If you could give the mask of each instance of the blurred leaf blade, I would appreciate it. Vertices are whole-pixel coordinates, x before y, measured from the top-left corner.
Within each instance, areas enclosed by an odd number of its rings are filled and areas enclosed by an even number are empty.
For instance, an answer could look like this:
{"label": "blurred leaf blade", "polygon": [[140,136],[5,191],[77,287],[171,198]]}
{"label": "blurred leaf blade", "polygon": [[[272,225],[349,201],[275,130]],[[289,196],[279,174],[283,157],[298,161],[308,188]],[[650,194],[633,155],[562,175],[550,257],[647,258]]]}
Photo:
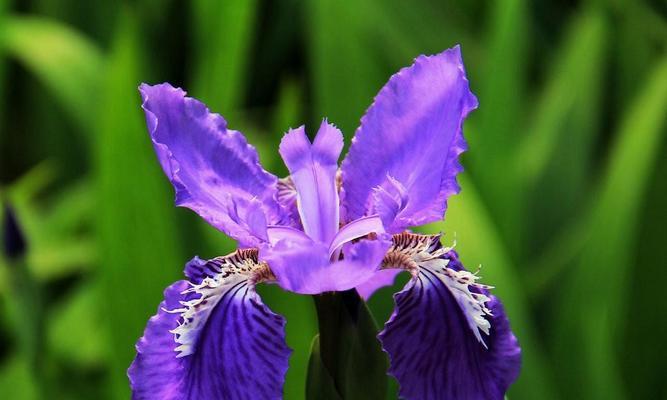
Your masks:
{"label": "blurred leaf blade", "polygon": [[[601,7],[589,7],[574,15],[553,58],[554,62],[540,96],[527,134],[519,144],[517,156],[512,160],[512,174],[517,181],[516,189],[523,194],[529,204],[524,224],[526,232],[524,246],[541,250],[557,242],[552,238],[558,233],[571,243],[582,235],[569,226],[577,224],[577,215],[581,213],[589,195],[595,160],[594,144],[598,141],[602,123],[600,118],[603,102],[603,81],[608,67],[606,63],[609,31],[607,18]],[[548,275],[559,267],[548,264],[562,264],[568,262],[560,257],[554,257],[539,263],[540,269],[532,267],[527,273]],[[564,251],[563,256],[570,252],[571,246],[561,246],[557,251]]]}
{"label": "blurred leaf blade", "polygon": [[478,92],[480,107],[471,118],[479,118],[478,133],[467,136],[470,146],[476,150],[470,154],[471,169],[481,193],[494,199],[488,205],[494,219],[507,238],[512,238],[506,244],[514,254],[519,247],[515,238],[520,237],[519,233],[521,220],[519,192],[515,190],[510,179],[499,180],[496,176],[496,171],[504,167],[513,156],[514,142],[520,137],[521,127],[516,125],[523,111],[525,91],[524,75],[527,69],[527,49],[530,26],[526,17],[528,6],[524,0],[504,0],[493,3],[490,13],[488,31],[485,36],[487,49],[487,57],[479,83],[479,91],[475,90],[476,84],[472,84],[473,92]]}
{"label": "blurred leaf blade", "polygon": [[137,21],[132,14],[125,12],[121,16],[106,70],[101,103],[97,146],[98,202],[97,218],[101,264],[100,275],[103,300],[101,311],[106,317],[111,339],[112,390],[116,398],[126,398],[129,394],[129,385],[125,373],[134,355],[134,344],[141,335],[149,316],[155,313],[164,288],[178,277],[186,258],[180,252],[179,239],[174,223],[173,196],[169,192],[168,185],[160,170],[144,125],[137,88],[140,81],[142,59]]}
{"label": "blurred leaf blade", "polygon": [[190,3],[193,10],[194,19],[195,55],[196,65],[192,79],[193,84],[192,88],[193,92],[212,109],[228,118],[237,112],[243,100],[243,89],[247,75],[246,71],[249,61],[247,56],[251,43],[253,30],[257,16],[257,0],[233,1],[195,0]]}
{"label": "blurred leaf blade", "polygon": [[[580,110],[594,115],[595,105],[588,101],[592,94],[597,93],[599,89],[598,80],[602,76],[603,56],[606,38],[606,28],[604,18],[600,11],[596,8],[575,16],[576,20],[572,23],[560,50],[554,57],[555,65],[535,113],[535,118],[528,134],[522,142],[518,150],[516,171],[519,176],[521,187],[531,186],[544,171],[556,150],[559,137],[574,136],[562,131],[572,112]],[[589,145],[582,146],[575,136],[571,147],[575,152],[580,146],[588,149]],[[572,129],[580,136],[591,135],[590,129]]]}
{"label": "blurred leaf blade", "polygon": [[0,371],[0,397],[8,399],[25,400],[35,400],[39,399],[39,393],[30,370],[28,363],[23,358],[14,358],[5,362]]}
{"label": "blurred leaf blade", "polygon": [[335,384],[331,376],[322,362],[320,352],[320,346],[319,335],[316,335],[312,342],[308,367],[308,377],[306,391],[306,398],[310,400],[318,399],[325,400],[343,400],[336,389]]}
{"label": "blurred leaf blade", "polygon": [[556,351],[563,360],[571,359],[573,352],[581,352],[577,357],[580,368],[573,370],[570,374],[581,374],[586,383],[580,394],[605,398],[625,398],[618,362],[614,357],[617,340],[623,327],[622,320],[630,308],[624,282],[630,275],[631,253],[635,243],[633,238],[637,228],[636,221],[651,170],[658,157],[659,143],[665,131],[664,111],[667,107],[667,59],[663,59],[654,70],[641,91],[625,115],[616,139],[596,202],[587,218],[590,235],[568,283],[560,308],[555,341],[561,350],[570,343],[576,342],[572,336],[579,332],[582,341],[580,347],[565,353]]}
{"label": "blurred leaf blade", "polygon": [[41,17],[28,17],[14,15],[5,17],[4,26],[0,31],[0,44],[9,55],[19,60],[49,88],[53,96],[58,99],[66,110],[85,132],[90,129],[91,117],[94,111],[91,106],[100,77],[99,73],[103,60],[101,52],[94,43],[77,31],[59,22]]}
{"label": "blurred leaf blade", "polygon": [[64,304],[52,313],[48,327],[48,339],[51,350],[61,357],[66,357],[80,365],[88,365],[99,366],[104,364],[106,355],[110,351],[104,347],[108,344],[107,333],[104,329],[101,316],[98,312],[99,291],[97,286],[92,284],[84,284],[73,293]]}
{"label": "blurred leaf blade", "polygon": [[[369,16],[370,6],[364,2],[324,0],[320,1],[309,1],[307,18],[309,37],[308,47],[314,84],[316,90],[314,96],[314,118],[317,122],[326,115],[330,122],[336,124],[347,138],[351,138],[361,116],[382,84],[384,77],[381,71],[378,60],[370,56],[365,50],[364,42],[369,39],[362,28]],[[340,21],[345,21],[346,29],[340,29]]]}

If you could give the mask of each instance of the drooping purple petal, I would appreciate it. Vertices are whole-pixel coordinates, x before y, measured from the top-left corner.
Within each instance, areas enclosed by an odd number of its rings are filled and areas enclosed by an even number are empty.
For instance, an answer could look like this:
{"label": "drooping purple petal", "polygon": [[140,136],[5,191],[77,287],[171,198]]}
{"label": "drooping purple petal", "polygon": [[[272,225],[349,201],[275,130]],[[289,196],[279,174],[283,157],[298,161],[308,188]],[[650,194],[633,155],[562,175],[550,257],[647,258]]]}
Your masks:
{"label": "drooping purple petal", "polygon": [[[471,293],[489,296],[486,305],[491,314],[484,317],[489,324],[487,333],[480,333],[483,343],[477,338],[477,332],[471,329],[467,312],[455,295],[456,287],[435,268],[420,268],[418,275],[411,280],[402,291],[395,295],[396,309],[378,337],[390,358],[389,373],[399,381],[401,397],[408,399],[479,399],[502,400],[507,389],[518,375],[521,361],[520,348],[512,332],[500,301],[485,290],[470,289]],[[450,270],[459,271],[456,259],[451,259]],[[484,328],[484,321],[479,321],[479,330]]]}
{"label": "drooping purple petal", "polygon": [[393,220],[390,226],[384,227],[391,233],[397,233],[409,226],[415,226],[442,219],[446,206],[447,197],[459,191],[456,176],[462,169],[458,161],[459,154],[465,150],[465,143],[462,133],[462,123],[467,114],[477,106],[477,100],[470,91],[463,64],[460,50],[458,46],[434,56],[419,56],[412,66],[403,69],[393,76],[379,93],[363,118],[352,142],[349,153],[342,164],[345,217],[346,221],[357,219],[362,216],[377,213],[385,220]]}
{"label": "drooping purple petal", "polygon": [[204,104],[192,98],[186,97],[186,93],[165,83],[153,86],[142,84],[140,88],[148,129],[161,165],[176,190],[176,204],[193,210],[212,225],[238,240],[245,246],[256,245],[263,240],[262,233],[266,225],[278,223],[283,217],[274,198],[277,178],[264,170],[259,163],[258,156],[254,148],[248,144],[240,132],[228,129],[225,121],[220,115],[211,113]]}
{"label": "drooping purple petal", "polygon": [[329,255],[329,246],[315,241],[304,242],[298,237],[297,240],[284,239],[273,246],[263,246],[260,250],[260,259],[268,263],[276,277],[279,285],[286,290],[302,294],[317,294],[330,291],[342,291],[350,289],[369,279],[378,268],[390,243],[386,240],[368,240],[364,239],[355,243],[348,243],[343,246],[344,259],[339,261],[331,261]]}
{"label": "drooping purple petal", "polygon": [[248,277],[227,275],[225,283],[217,272],[222,263],[212,260],[210,265],[199,259],[194,259],[188,266],[191,274],[205,277],[201,283],[194,286],[185,280],[177,282],[165,290],[165,300],[161,303],[157,314],[149,320],[143,336],[136,345],[137,355],[128,371],[134,399],[178,400],[193,399],[253,399],[257,398],[276,399],[282,398],[282,388],[288,366],[288,359],[291,351],[285,343],[284,319],[270,311],[261,301]]}
{"label": "drooping purple petal", "polygon": [[339,130],[325,121],[321,125],[313,143],[310,143],[303,127],[291,130],[283,137],[280,146],[280,153],[290,172],[290,176],[297,190],[297,205],[304,231],[312,238],[317,241],[327,243],[331,240],[338,229],[339,221],[339,200],[335,180],[337,161],[343,146],[343,137]]}

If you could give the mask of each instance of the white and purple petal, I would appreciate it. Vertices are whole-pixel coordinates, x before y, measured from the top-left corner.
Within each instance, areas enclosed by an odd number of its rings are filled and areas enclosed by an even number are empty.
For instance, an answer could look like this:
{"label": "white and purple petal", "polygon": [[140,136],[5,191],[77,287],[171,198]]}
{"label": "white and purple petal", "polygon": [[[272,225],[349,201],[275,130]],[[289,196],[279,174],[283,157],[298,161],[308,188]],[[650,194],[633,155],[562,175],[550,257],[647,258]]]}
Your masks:
{"label": "white and purple petal", "polygon": [[161,165],[176,190],[176,204],[194,210],[208,222],[237,240],[244,246],[254,246],[262,241],[266,225],[278,223],[284,217],[275,199],[277,178],[264,170],[260,165],[257,153],[240,132],[228,129],[226,122],[221,116],[210,112],[204,104],[190,97],[186,97],[186,93],[165,83],[153,86],[142,84],[140,88],[148,129]]}
{"label": "white and purple petal", "polygon": [[419,56],[412,66],[403,69],[393,76],[378,94],[363,118],[352,142],[349,153],[342,164],[343,184],[343,205],[346,221],[357,219],[365,215],[380,214],[389,233],[397,233],[410,226],[415,226],[442,219],[445,211],[447,198],[460,190],[455,177],[462,170],[457,157],[467,148],[462,133],[462,125],[467,114],[477,106],[477,100],[469,89],[459,46],[433,56]]}
{"label": "white and purple petal", "polygon": [[[177,282],[165,290],[165,300],[161,303],[157,314],[149,320],[143,336],[136,345],[137,355],[128,371],[134,399],[184,400],[189,399],[280,399],[291,350],[285,345],[285,320],[272,312],[263,304],[254,289],[253,275],[247,273],[246,265],[232,261],[235,266],[231,269],[229,260],[213,259],[210,265],[198,259],[192,261],[187,267],[191,275],[203,278],[199,284],[182,281]],[[235,256],[240,260],[247,260],[243,253],[236,252]]]}
{"label": "white and purple petal", "polygon": [[[433,265],[420,269],[403,290],[395,295],[396,309],[378,337],[390,358],[389,373],[398,380],[400,387],[399,396],[408,399],[468,399],[502,400],[508,388],[518,375],[521,362],[521,350],[512,332],[500,301],[481,286],[459,276],[455,272],[465,272],[453,251],[444,256],[448,263],[445,267]],[[453,284],[444,269],[460,280],[459,285]],[[463,304],[462,298],[468,298],[473,304]],[[485,311],[479,312],[480,302]],[[476,320],[482,314],[484,321]],[[467,293],[456,293],[463,289]]]}

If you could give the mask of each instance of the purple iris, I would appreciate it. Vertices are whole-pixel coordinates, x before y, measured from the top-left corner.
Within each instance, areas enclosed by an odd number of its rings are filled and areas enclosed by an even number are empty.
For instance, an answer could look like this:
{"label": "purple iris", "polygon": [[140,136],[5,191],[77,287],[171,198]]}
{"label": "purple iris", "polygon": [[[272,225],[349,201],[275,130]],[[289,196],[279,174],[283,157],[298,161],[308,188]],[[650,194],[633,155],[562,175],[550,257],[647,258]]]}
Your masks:
{"label": "purple iris", "polygon": [[453,249],[441,246],[439,236],[410,233],[408,228],[443,219],[448,197],[460,191],[455,177],[462,169],[457,157],[467,148],[462,133],[463,120],[478,104],[470,90],[458,46],[433,56],[418,56],[413,65],[396,73],[379,93],[363,118],[340,169],[337,164],[343,145],[342,133],[324,119],[311,144],[303,127],[290,130],[282,139],[279,151],[291,174],[282,180],[262,169],[256,152],[240,132],[228,129],[224,119],[170,84],[140,85],[148,128],[160,163],[176,189],[176,204],[194,210],[209,223],[238,241],[239,251],[206,261],[196,257],[185,265],[186,278],[166,288],[165,297],[136,346],[138,353],[128,372],[134,399],[280,399],[291,351],[285,343],[285,320],[265,307],[254,288],[257,283],[276,283],[286,290],[306,295],[355,289],[366,299],[379,287],[390,284],[398,272],[407,271],[413,276],[404,289],[395,295],[396,309],[378,337],[390,360],[389,373],[399,381],[401,397],[412,399],[501,399],[520,371],[520,349],[499,301],[478,280],[478,276],[464,269]]}

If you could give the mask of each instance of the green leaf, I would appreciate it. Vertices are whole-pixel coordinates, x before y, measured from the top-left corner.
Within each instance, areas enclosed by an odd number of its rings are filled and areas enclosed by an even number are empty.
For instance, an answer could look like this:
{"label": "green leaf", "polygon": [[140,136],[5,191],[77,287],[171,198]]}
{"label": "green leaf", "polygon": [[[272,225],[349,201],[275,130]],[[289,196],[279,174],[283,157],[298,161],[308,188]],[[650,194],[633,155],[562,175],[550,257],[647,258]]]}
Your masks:
{"label": "green leaf", "polygon": [[0,45],[8,55],[17,59],[29,70],[36,75],[51,92],[53,96],[61,102],[63,107],[78,124],[82,131],[90,131],[94,100],[100,77],[100,69],[103,63],[101,51],[91,41],[80,33],[60,22],[40,17],[27,17],[14,15],[5,17],[4,25],[0,30]]}
{"label": "green leaf", "polygon": [[[388,76],[382,73],[378,59],[368,52],[372,40],[364,29],[367,20],[373,18],[371,3],[349,0],[322,0],[308,2],[306,18],[308,31],[309,62],[314,84],[314,118],[317,125],[322,117],[327,116],[330,122],[338,125],[347,138],[351,137],[363,112],[371,103],[372,99]],[[344,28],[340,29],[343,22]]]}
{"label": "green leaf", "polygon": [[319,334],[313,338],[310,353],[310,358],[308,366],[308,377],[306,389],[306,399],[341,400],[343,399],[336,389],[335,382],[327,369],[324,365],[321,359],[320,348]]}
{"label": "green leaf", "polygon": [[[582,148],[586,151],[590,146],[592,131],[583,120],[575,130],[567,125],[569,119],[596,115],[600,80],[603,75],[604,61],[604,53],[606,42],[606,29],[604,15],[596,8],[577,15],[566,33],[564,42],[554,57],[554,65],[543,93],[539,100],[534,119],[526,137],[521,143],[516,158],[516,171],[522,187],[531,187],[544,172],[556,151],[561,137],[568,137],[566,152],[570,153],[575,152],[569,161],[574,163],[584,161],[589,155],[581,152]],[[568,168],[568,163],[559,164],[561,175],[565,175],[562,170]],[[578,112],[586,114],[583,116],[572,115]]]}
{"label": "green leaf", "polygon": [[[319,399],[318,394],[331,391],[331,380],[340,399],[384,399],[386,395],[387,381],[387,359],[376,337],[377,328],[370,312],[354,289],[346,292],[326,293],[314,297],[318,316],[319,334],[319,349],[314,347],[315,353],[311,355],[309,372],[316,375],[308,377],[307,399]],[[313,386],[316,382],[325,386],[322,388]],[[327,372],[332,380],[326,379]]]}
{"label": "green leaf", "polygon": [[[554,244],[553,236],[577,216],[589,193],[595,154],[593,147],[599,130],[601,105],[604,86],[603,81],[607,67],[607,44],[608,28],[605,14],[597,6],[575,15],[555,56],[553,66],[531,122],[529,133],[519,145],[517,156],[512,161],[512,174],[517,181],[517,192],[526,194],[530,206],[525,208],[525,233],[524,246],[528,248],[540,248]],[[527,270],[531,273],[545,273],[555,268],[548,266],[542,269],[532,266]],[[568,262],[559,257],[546,260],[554,263]],[[578,234],[567,231],[568,238],[575,239]]]}
{"label": "green leaf", "polygon": [[[7,66],[7,60],[4,47],[0,44],[0,124],[3,124],[5,120],[5,110],[7,102],[6,88],[7,78],[6,74]],[[2,27],[6,24],[8,4],[8,0],[0,0],[0,32],[2,31]],[[5,138],[5,135],[0,135],[0,146],[3,146],[3,142]]]}
{"label": "green leaf", "polygon": [[247,56],[253,36],[257,11],[257,0],[242,1],[193,0],[191,4],[193,11],[194,45],[196,62],[192,77],[192,92],[212,109],[224,115],[228,120],[236,113],[243,100],[243,92],[249,60]]}
{"label": "green leaf", "polygon": [[[486,58],[482,72],[477,81],[471,80],[473,91],[478,94],[480,106],[471,116],[472,120],[478,120],[478,131],[466,136],[472,150],[469,155],[471,169],[476,179],[480,191],[485,197],[494,200],[487,202],[493,218],[497,221],[498,227],[507,239],[506,243],[512,255],[518,252],[521,248],[517,240],[521,226],[521,207],[517,206],[518,191],[514,190],[512,176],[508,174],[499,178],[498,171],[503,170],[514,155],[512,149],[521,132],[518,125],[524,112],[525,100],[525,76],[527,68],[527,39],[531,33],[530,27],[527,23],[528,4],[523,0],[505,0],[493,2],[490,12],[490,22],[486,36]],[[467,50],[463,49],[464,57]]]}
{"label": "green leaf", "polygon": [[6,360],[0,368],[0,398],[6,399],[25,400],[36,400],[40,398],[38,389],[36,385],[28,362],[22,358],[15,357]]}
{"label": "green leaf", "polygon": [[[264,139],[268,141],[274,146],[273,151],[277,151],[279,143],[283,133],[287,132],[288,129],[297,127],[303,124],[303,105],[302,103],[303,91],[300,84],[296,80],[286,79],[282,84],[280,89],[278,102],[273,112],[270,135]],[[283,166],[282,172],[286,174],[287,170]]]}
{"label": "green leaf", "polygon": [[625,397],[618,361],[614,357],[624,325],[624,317],[630,308],[626,282],[631,277],[629,268],[632,264],[632,250],[636,244],[637,218],[643,204],[643,197],[650,174],[659,154],[660,142],[665,132],[666,121],[664,112],[667,107],[667,58],[663,58],[655,68],[638,96],[627,110],[616,138],[596,201],[586,218],[589,235],[582,247],[583,251],[567,281],[566,290],[560,305],[555,339],[555,352],[562,363],[570,362],[569,375],[565,378],[569,382],[580,382],[576,392],[585,398],[621,399]]}
{"label": "green leaf", "polygon": [[21,226],[29,244],[26,264],[36,280],[43,281],[64,276],[73,271],[79,271],[90,267],[96,258],[95,244],[89,234],[89,223],[92,216],[92,190],[86,182],[77,182],[62,187],[56,192],[49,190],[57,176],[50,163],[43,163],[35,167],[7,188],[5,194],[20,217]]}
{"label": "green leaf", "polygon": [[83,366],[100,366],[104,364],[107,351],[106,346],[108,342],[107,333],[102,322],[104,318],[98,311],[99,292],[94,284],[88,282],[67,297],[64,303],[52,311],[49,317],[47,342],[48,348],[58,356]]}
{"label": "green leaf", "polygon": [[181,251],[173,203],[173,192],[160,168],[152,147],[141,110],[141,101],[137,89],[142,78],[141,67],[144,61],[142,55],[147,53],[141,47],[141,34],[133,14],[126,12],[121,14],[108,63],[105,69],[105,80],[99,98],[98,129],[96,136],[95,170],[98,185],[96,219],[101,263],[99,272],[102,288],[101,312],[105,315],[110,334],[110,353],[112,389],[116,398],[128,398],[129,386],[125,372],[134,356],[134,344],[141,335],[149,317],[156,312],[164,288],[178,278],[186,257]]}

